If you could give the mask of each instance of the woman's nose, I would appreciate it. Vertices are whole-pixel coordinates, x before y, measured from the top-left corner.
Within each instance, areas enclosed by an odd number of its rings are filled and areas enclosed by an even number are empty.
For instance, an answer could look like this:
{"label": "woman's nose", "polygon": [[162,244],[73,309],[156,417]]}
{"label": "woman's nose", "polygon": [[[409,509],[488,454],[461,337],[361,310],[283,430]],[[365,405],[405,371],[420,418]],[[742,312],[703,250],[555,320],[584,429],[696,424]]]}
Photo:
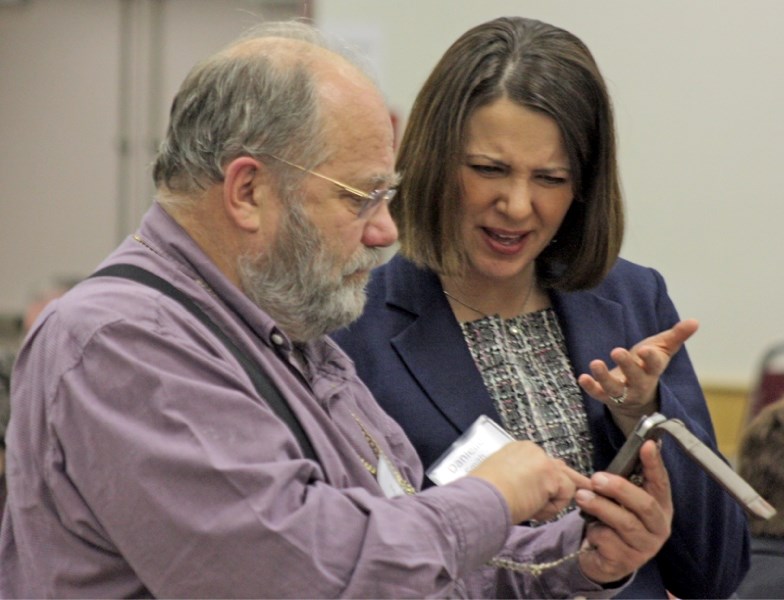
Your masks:
{"label": "woman's nose", "polygon": [[512,181],[499,200],[499,209],[503,211],[508,217],[518,220],[525,218],[532,212],[533,194],[533,190],[529,182],[523,181]]}

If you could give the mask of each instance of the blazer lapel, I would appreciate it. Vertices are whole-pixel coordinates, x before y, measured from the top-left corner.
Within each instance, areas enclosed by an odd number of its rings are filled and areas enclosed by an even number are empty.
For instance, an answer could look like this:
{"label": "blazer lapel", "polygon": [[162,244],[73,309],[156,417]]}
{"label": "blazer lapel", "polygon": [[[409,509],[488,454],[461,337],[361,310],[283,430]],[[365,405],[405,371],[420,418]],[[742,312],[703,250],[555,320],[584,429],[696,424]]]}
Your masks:
{"label": "blazer lapel", "polygon": [[[592,360],[599,359],[604,360],[611,369],[614,365],[609,355],[613,348],[628,346],[624,316],[624,310],[621,304],[607,299],[591,291],[553,293],[551,298],[564,335],[568,353],[576,378],[583,373],[590,373],[589,365]],[[594,446],[594,465],[607,464],[624,438],[620,430],[608,426],[612,421],[608,409],[600,402],[592,398],[582,391],[583,399]]]}
{"label": "blazer lapel", "polygon": [[[480,415],[485,414],[497,420],[497,415],[483,382],[464,340],[462,332],[448,304],[436,275],[400,261],[399,268],[390,271],[390,277],[403,277],[406,281],[387,286],[387,290],[397,290],[388,293],[387,302],[404,309],[412,314],[412,322],[391,339],[392,345],[428,397],[450,423],[461,432],[466,430]],[[472,397],[477,401],[472,403],[453,402],[452,398]]]}
{"label": "blazer lapel", "polygon": [[627,343],[626,331],[622,304],[604,298],[591,291],[567,292],[553,292],[552,297],[554,307],[563,331],[570,360],[577,376],[583,373],[590,373],[589,364],[593,359],[601,359],[611,366],[610,351],[616,347],[625,347]]}

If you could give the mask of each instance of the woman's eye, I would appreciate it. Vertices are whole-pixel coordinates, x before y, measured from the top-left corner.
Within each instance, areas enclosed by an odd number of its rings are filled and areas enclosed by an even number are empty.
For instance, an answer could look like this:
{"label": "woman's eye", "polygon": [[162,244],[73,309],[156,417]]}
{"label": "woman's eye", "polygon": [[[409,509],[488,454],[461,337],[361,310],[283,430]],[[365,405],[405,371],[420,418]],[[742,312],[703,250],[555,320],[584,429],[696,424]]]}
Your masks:
{"label": "woman's eye", "polygon": [[540,175],[539,178],[544,184],[549,185],[555,186],[562,185],[568,183],[568,179],[566,177],[551,175]]}
{"label": "woman's eye", "polygon": [[503,175],[506,171],[506,169],[497,165],[475,164],[470,164],[469,167],[476,172],[481,175],[488,176],[496,176]]}

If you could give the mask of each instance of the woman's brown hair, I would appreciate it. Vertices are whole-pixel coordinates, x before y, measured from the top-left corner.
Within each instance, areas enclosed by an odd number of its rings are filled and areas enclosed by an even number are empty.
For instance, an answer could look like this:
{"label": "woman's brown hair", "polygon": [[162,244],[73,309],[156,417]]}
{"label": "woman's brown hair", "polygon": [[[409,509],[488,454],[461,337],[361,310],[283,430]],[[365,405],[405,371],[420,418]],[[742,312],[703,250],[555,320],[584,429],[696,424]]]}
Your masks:
{"label": "woman's brown hair", "polygon": [[542,22],[525,18],[505,17],[489,21],[466,32],[447,50],[416,97],[398,155],[397,168],[402,174],[398,200],[392,208],[400,230],[401,253],[417,263],[443,274],[459,274],[465,265],[465,254],[460,242],[459,223],[461,217],[459,168],[464,159],[467,123],[475,110],[503,97],[552,117],[559,127],[570,162],[575,198],[554,240],[537,259],[538,279],[543,286],[564,290],[584,289],[598,284],[618,257],[623,237],[623,208],[618,178],[612,105],[602,76],[588,48],[572,33]]}

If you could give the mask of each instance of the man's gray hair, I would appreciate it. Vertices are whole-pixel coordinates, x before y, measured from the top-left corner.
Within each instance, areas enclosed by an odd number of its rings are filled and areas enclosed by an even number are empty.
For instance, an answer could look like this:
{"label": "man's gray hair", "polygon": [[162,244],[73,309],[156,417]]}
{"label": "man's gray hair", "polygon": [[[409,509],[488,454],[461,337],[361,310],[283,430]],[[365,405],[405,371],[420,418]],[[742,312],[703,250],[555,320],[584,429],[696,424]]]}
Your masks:
{"label": "man's gray hair", "polygon": [[[179,196],[192,196],[223,179],[223,166],[243,154],[261,159],[264,155],[276,155],[311,167],[328,159],[328,145],[324,135],[321,110],[313,71],[308,62],[310,54],[304,45],[301,54],[269,44],[267,53],[261,50],[245,52],[238,50],[245,42],[267,38],[282,38],[303,42],[316,48],[329,50],[342,57],[370,78],[369,70],[357,53],[305,23],[298,21],[265,23],[252,29],[225,49],[195,66],[185,79],[172,104],[169,126],[154,163],[153,178],[158,189]],[[279,170],[281,189],[292,189],[302,174],[291,169]]]}

